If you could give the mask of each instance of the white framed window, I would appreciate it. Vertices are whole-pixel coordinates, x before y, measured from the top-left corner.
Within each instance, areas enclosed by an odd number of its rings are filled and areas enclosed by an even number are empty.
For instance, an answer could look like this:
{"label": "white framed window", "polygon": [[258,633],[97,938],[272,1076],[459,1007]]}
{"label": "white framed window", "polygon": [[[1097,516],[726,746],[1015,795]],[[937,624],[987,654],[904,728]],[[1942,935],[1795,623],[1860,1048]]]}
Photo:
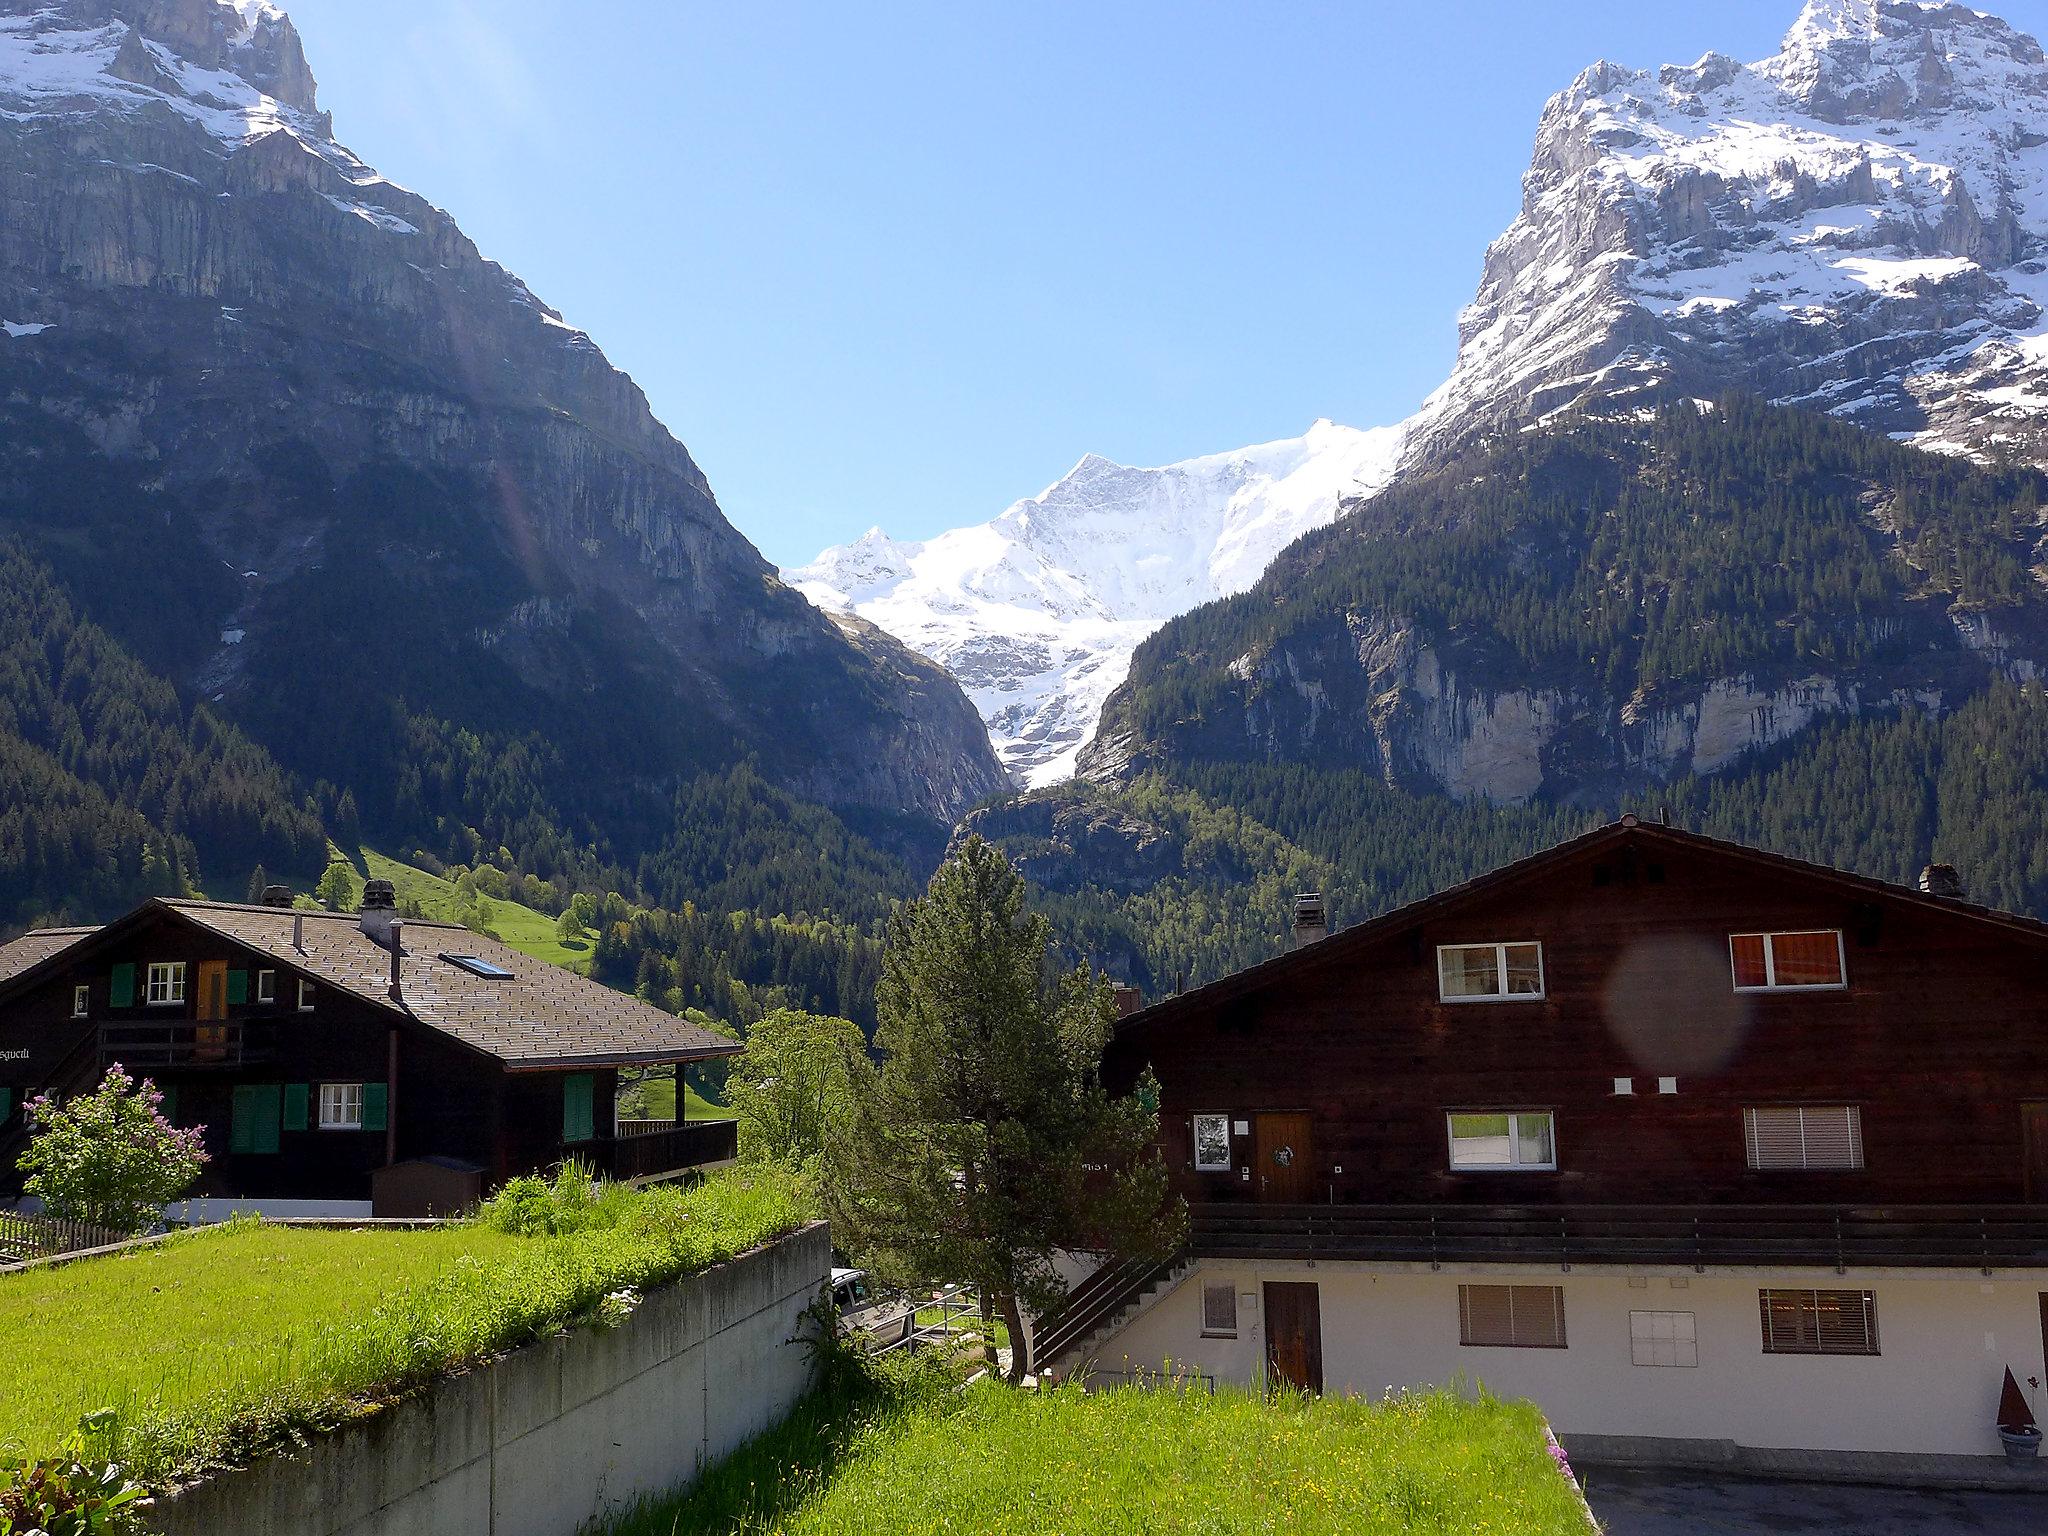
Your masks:
{"label": "white framed window", "polygon": [[277,974],[275,970],[257,970],[255,981],[255,1001],[260,1004],[274,1004],[277,997]]}
{"label": "white framed window", "polygon": [[1194,1167],[1198,1171],[1228,1171],[1233,1167],[1229,1117],[1224,1114],[1196,1114],[1193,1118]]}
{"label": "white framed window", "polygon": [[1739,992],[1838,990],[1846,987],[1846,969],[1841,930],[1803,930],[1732,934],[1729,941],[1734,989]]}
{"label": "white framed window", "polygon": [[147,972],[146,1003],[152,1006],[180,1004],[186,1000],[186,962],[160,962],[149,964]]}
{"label": "white framed window", "polygon": [[322,1083],[319,1092],[319,1128],[323,1130],[357,1130],[362,1128],[364,1085],[359,1083]]}
{"label": "white framed window", "polygon": [[1759,1291],[1763,1353],[1793,1354],[1880,1355],[1874,1293],[1866,1290],[1763,1289]]}
{"label": "white framed window", "polygon": [[1644,1367],[1696,1367],[1698,1363],[1696,1324],[1696,1315],[1689,1311],[1630,1311],[1630,1330],[1632,1364]]}
{"label": "white framed window", "polygon": [[1468,1346],[1567,1348],[1562,1286],[1473,1284],[1459,1286],[1460,1344]]}
{"label": "white framed window", "polygon": [[1761,1170],[1856,1170],[1865,1166],[1858,1106],[1758,1106],[1744,1109],[1745,1137],[1749,1168]]}
{"label": "white framed window", "polygon": [[1237,1309],[1237,1295],[1234,1282],[1205,1282],[1202,1294],[1203,1304],[1202,1333],[1204,1337],[1235,1338],[1238,1332]]}
{"label": "white framed window", "polygon": [[314,1007],[315,984],[305,979],[300,979],[297,984],[297,1011],[311,1011]]}
{"label": "white framed window", "polygon": [[1441,945],[1437,948],[1441,1000],[1448,1003],[1517,1000],[1541,1000],[1545,994],[1541,943],[1533,941],[1479,944]]}
{"label": "white framed window", "polygon": [[74,986],[72,1017],[78,1019],[88,1017],[90,1010],[91,989],[89,984],[79,984]]}
{"label": "white framed window", "polygon": [[1450,1111],[1446,1115],[1451,1167],[1455,1170],[1549,1171],[1557,1168],[1554,1117],[1550,1111]]}

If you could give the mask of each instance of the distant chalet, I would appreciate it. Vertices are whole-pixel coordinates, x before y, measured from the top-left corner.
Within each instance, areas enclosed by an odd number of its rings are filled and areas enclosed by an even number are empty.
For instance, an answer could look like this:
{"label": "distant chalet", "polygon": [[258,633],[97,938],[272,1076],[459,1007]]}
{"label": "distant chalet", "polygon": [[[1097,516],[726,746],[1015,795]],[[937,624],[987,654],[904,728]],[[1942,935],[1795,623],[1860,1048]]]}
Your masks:
{"label": "distant chalet", "polygon": [[379,1215],[451,1209],[515,1175],[546,1169],[572,1156],[622,1179],[661,1176],[733,1155],[732,1123],[632,1123],[623,1137],[614,1111],[620,1067],[678,1065],[736,1052],[737,1045],[630,997],[453,924],[398,919],[390,882],[369,881],[360,914],[293,909],[282,887],[263,905],[155,898],[105,927],[34,931],[0,948],[0,1189],[20,1187],[13,1165],[28,1135],[21,1106],[35,1094],[81,1092],[115,1061],[158,1084],[174,1123],[204,1126],[211,1163],[197,1195],[289,1209],[308,1201],[341,1213],[368,1212],[374,1194]]}

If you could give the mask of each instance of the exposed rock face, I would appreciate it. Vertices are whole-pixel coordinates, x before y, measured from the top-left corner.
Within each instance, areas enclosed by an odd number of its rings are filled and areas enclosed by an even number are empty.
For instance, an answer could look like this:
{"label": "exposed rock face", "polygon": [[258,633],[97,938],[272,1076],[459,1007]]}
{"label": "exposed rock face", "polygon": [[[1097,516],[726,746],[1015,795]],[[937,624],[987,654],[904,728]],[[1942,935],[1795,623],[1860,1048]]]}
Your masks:
{"label": "exposed rock face", "polygon": [[[61,549],[70,533],[115,542],[157,537],[189,615],[174,643],[204,631],[207,654],[185,658],[184,675],[259,722],[288,690],[357,688],[381,671],[392,694],[479,729],[541,729],[572,759],[585,726],[602,725],[646,783],[749,750],[771,776],[817,799],[946,820],[1005,782],[971,706],[942,673],[869,636],[855,643],[787,586],[723,517],[698,466],[591,341],[479,252],[445,213],[375,174],[335,141],[290,21],[263,0],[0,0],[0,517]],[[91,508],[54,506],[45,489],[58,464],[95,482]],[[296,741],[278,749],[310,771],[326,769],[325,742]],[[383,635],[336,635],[354,604],[377,614]],[[304,676],[305,657],[325,647],[342,666],[331,680]],[[67,568],[91,602],[90,561]]]}
{"label": "exposed rock face", "polygon": [[1479,431],[1567,408],[1668,390],[1705,396],[1729,386],[1838,413],[1867,428],[1980,455],[2004,449],[2048,464],[2048,274],[2048,63],[2036,42],[1997,19],[1956,5],[1905,0],[1809,0],[1775,56],[1747,66],[1718,54],[1650,73],[1596,63],[1549,103],[1541,118],[1519,218],[1488,250],[1478,294],[1460,321],[1461,349],[1453,374],[1409,425],[1408,462],[1419,463]]}
{"label": "exposed rock face", "polygon": [[1333,519],[1344,500],[1378,488],[1394,465],[1400,446],[1399,430],[1360,431],[1322,420],[1301,437],[1151,468],[1123,466],[1091,453],[1041,495],[1017,502],[993,520],[920,542],[895,541],[878,529],[784,576],[822,607],[859,613],[950,670],[976,704],[1007,767],[1023,783],[1042,785],[1066,779],[1112,688],[1124,679],[1133,650],[1164,621],[1207,600],[1240,592],[1257,580],[1275,553],[1300,535]]}

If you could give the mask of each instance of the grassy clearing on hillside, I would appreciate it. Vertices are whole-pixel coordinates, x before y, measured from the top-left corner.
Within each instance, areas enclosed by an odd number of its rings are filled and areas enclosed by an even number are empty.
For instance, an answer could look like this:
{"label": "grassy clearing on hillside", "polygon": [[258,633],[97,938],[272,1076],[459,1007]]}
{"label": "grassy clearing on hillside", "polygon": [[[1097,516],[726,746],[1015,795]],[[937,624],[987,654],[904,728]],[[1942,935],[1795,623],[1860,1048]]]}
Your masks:
{"label": "grassy clearing on hillside", "polygon": [[730,1536],[740,1532],[830,1536],[851,1532],[1006,1536],[1300,1533],[1455,1533],[1464,1536],[1588,1536],[1583,1507],[1547,1450],[1542,1419],[1532,1406],[1432,1391],[1381,1402],[1130,1388],[1088,1395],[1072,1387],[1035,1395],[986,1380],[958,1393],[931,1365],[906,1362],[808,1399],[792,1419],[712,1470],[687,1494],[637,1510],[612,1526],[608,1536]]}
{"label": "grassy clearing on hillside", "polygon": [[[578,941],[580,948],[563,944],[556,933],[557,919],[519,903],[497,898],[486,898],[489,910],[487,926],[506,943],[528,955],[587,975],[590,962],[590,939]],[[368,877],[392,880],[400,904],[414,902],[429,918],[458,922],[459,895],[453,883],[366,847],[361,852]]]}
{"label": "grassy clearing on hillside", "polygon": [[292,1432],[333,1426],[369,1402],[595,1314],[612,1292],[655,1285],[725,1259],[800,1225],[811,1214],[806,1193],[783,1174],[735,1171],[686,1190],[670,1187],[634,1193],[612,1187],[580,1213],[581,1229],[555,1236],[515,1236],[484,1223],[418,1232],[293,1230],[244,1222],[178,1236],[157,1247],[51,1269],[0,1275],[0,1338],[5,1340],[0,1442],[38,1452],[57,1444],[85,1412],[111,1407],[119,1414],[119,1455],[146,1481],[199,1465],[243,1460]]}

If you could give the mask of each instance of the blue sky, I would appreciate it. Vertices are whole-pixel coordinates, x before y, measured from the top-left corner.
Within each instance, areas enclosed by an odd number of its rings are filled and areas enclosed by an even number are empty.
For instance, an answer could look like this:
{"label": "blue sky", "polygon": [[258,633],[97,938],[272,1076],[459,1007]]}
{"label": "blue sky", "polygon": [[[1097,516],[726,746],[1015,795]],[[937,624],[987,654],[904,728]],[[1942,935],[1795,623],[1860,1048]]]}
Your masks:
{"label": "blue sky", "polygon": [[[727,514],[774,562],[795,563],[878,524],[905,538],[984,519],[1060,476],[1086,451],[1145,465],[1297,434],[1319,415],[1366,427],[1400,419],[1445,375],[1485,246],[1511,219],[1541,103],[1596,57],[1636,66],[1691,61],[1711,47],[1747,59],[1769,54],[1797,11],[1797,0],[1414,0],[1313,4],[1034,0],[794,4],[759,0],[288,0],[341,138],[375,166],[451,211],[486,253],[516,271],[632,375],[707,472]],[[2048,29],[2048,0],[2009,0],[2000,12],[2037,35]]]}

